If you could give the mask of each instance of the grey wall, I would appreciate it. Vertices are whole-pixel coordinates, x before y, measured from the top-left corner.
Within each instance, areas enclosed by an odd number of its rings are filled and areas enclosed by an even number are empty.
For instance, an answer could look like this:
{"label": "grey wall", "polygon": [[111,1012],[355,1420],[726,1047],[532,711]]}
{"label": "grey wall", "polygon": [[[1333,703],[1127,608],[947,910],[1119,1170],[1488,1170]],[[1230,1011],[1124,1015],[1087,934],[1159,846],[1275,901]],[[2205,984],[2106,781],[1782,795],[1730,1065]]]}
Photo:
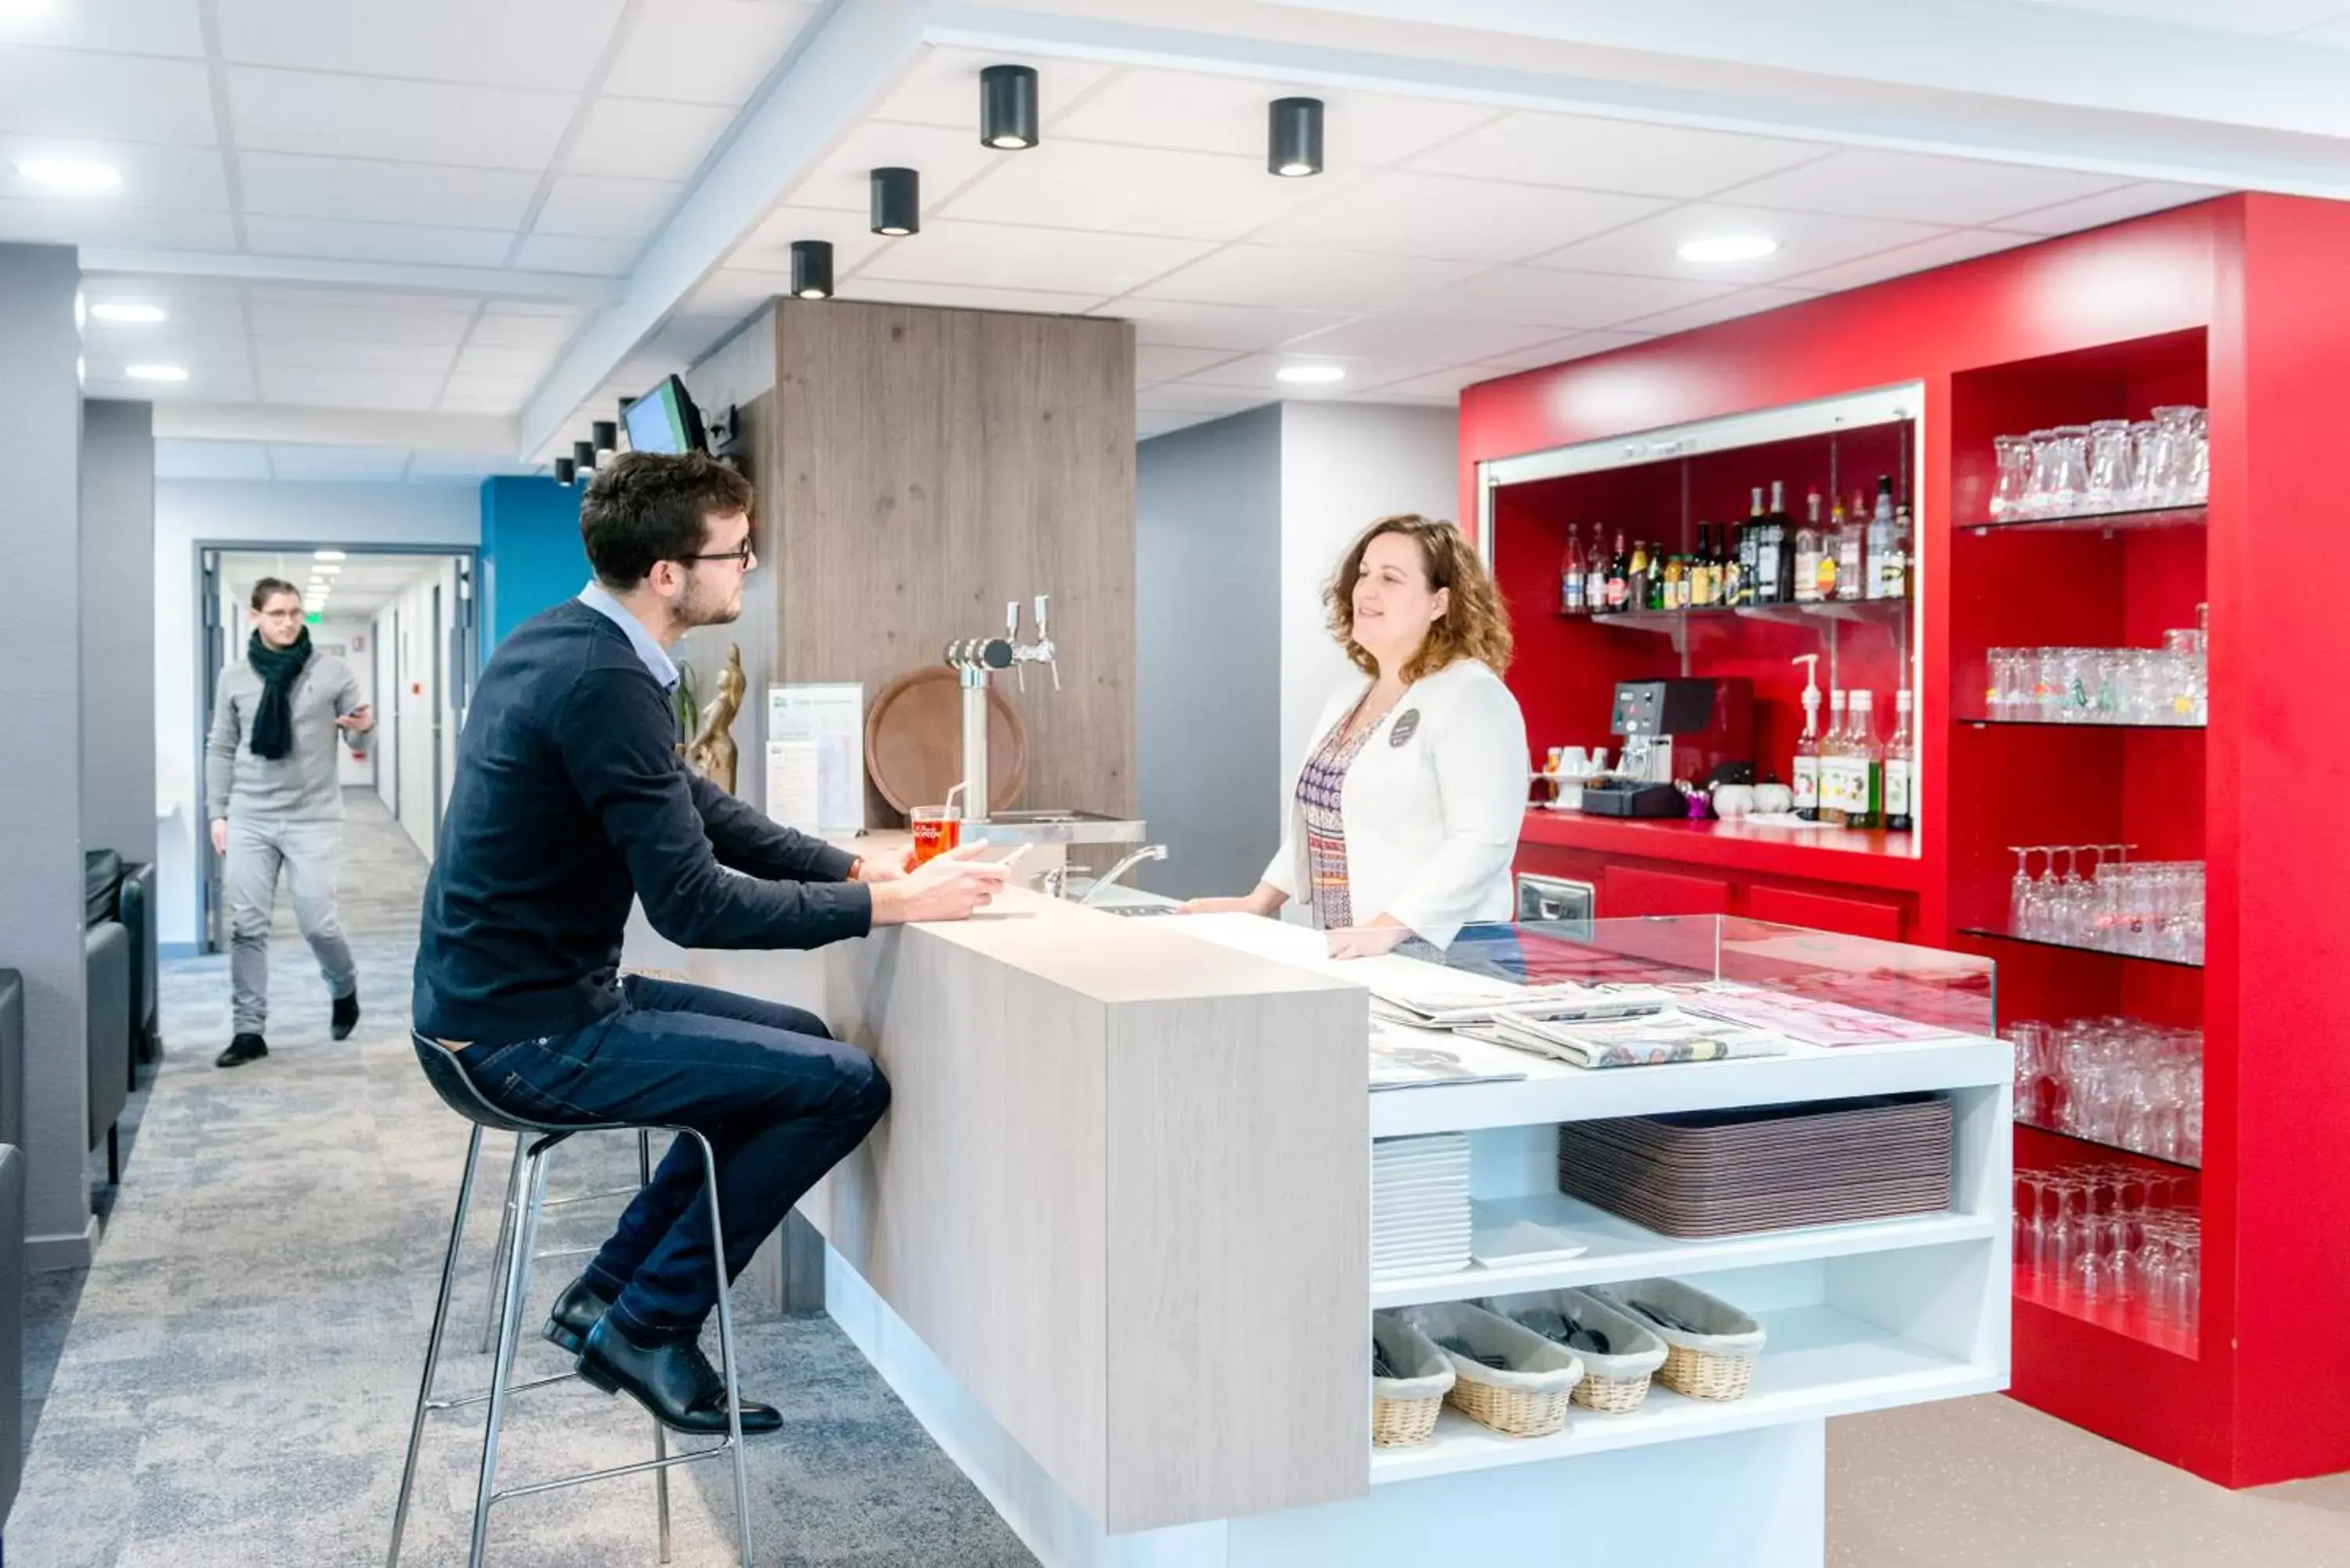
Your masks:
{"label": "grey wall", "polygon": [[152,862],[156,857],[155,584],[154,458],[151,404],[91,400],[83,409],[81,607],[83,651],[81,779],[83,836],[89,847],[113,849],[128,862]]}
{"label": "grey wall", "polygon": [[87,1264],[92,1243],[86,1143],[80,761],[82,658],[78,584],[81,414],[74,301],[79,280],[77,254],[71,247],[0,244],[0,428],[8,438],[7,536],[11,558],[51,586],[20,585],[0,623],[0,771],[9,779],[9,805],[0,813],[0,963],[22,971],[26,988],[26,1257],[31,1268]]}
{"label": "grey wall", "polygon": [[1153,839],[1170,846],[1170,860],[1143,867],[1140,885],[1175,896],[1241,894],[1253,888],[1279,842],[1282,587],[1282,409],[1277,404],[1144,441],[1139,445],[1137,565],[1138,801]]}

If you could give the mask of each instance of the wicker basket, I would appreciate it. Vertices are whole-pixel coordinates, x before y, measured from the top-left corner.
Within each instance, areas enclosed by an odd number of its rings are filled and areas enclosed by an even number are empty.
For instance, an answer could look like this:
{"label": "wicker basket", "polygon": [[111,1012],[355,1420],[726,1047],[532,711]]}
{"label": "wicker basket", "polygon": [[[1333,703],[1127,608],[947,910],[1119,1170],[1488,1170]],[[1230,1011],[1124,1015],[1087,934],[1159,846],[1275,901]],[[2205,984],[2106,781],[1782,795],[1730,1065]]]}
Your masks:
{"label": "wicker basket", "polygon": [[[1656,1376],[1666,1386],[1686,1397],[1712,1401],[1736,1400],[1747,1393],[1764,1339],[1763,1330],[1752,1317],[1729,1303],[1677,1281],[1658,1279],[1617,1285],[1605,1293],[1612,1302],[1638,1316],[1666,1343],[1667,1355]],[[1657,1322],[1638,1310],[1651,1304],[1703,1331],[1693,1334]]]}
{"label": "wicker basket", "polygon": [[1612,1347],[1608,1354],[1575,1349],[1586,1368],[1584,1376],[1571,1390],[1572,1402],[1604,1414],[1627,1413],[1642,1407],[1648,1392],[1651,1377],[1669,1356],[1669,1346],[1647,1323],[1590,1291],[1568,1289],[1515,1295],[1484,1303],[1490,1309],[1522,1324],[1529,1313],[1547,1309],[1575,1324],[1602,1332]]}
{"label": "wicker basket", "polygon": [[1443,1350],[1457,1376],[1445,1400],[1473,1420],[1510,1437],[1546,1436],[1563,1429],[1571,1392],[1583,1375],[1583,1363],[1574,1353],[1496,1314],[1469,1303],[1448,1303],[1411,1309],[1407,1315],[1413,1325],[1433,1341],[1457,1336],[1477,1355],[1500,1355],[1506,1362],[1501,1369]]}
{"label": "wicker basket", "polygon": [[1372,1440],[1376,1447],[1399,1447],[1425,1442],[1432,1437],[1440,1408],[1456,1378],[1451,1359],[1428,1337],[1400,1317],[1382,1312],[1372,1315],[1373,1343],[1400,1376],[1373,1377]]}

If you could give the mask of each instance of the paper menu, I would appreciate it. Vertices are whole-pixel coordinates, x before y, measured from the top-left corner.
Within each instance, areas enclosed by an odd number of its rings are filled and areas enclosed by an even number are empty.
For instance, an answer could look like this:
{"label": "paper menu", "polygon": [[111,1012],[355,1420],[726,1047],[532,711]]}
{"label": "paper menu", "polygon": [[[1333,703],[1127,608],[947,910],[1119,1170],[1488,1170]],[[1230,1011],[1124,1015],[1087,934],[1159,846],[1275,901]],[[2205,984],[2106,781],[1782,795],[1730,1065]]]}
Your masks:
{"label": "paper menu", "polygon": [[768,689],[766,742],[766,814],[779,824],[809,833],[855,832],[865,826],[865,774],[863,750],[864,688],[859,682],[775,684]]}

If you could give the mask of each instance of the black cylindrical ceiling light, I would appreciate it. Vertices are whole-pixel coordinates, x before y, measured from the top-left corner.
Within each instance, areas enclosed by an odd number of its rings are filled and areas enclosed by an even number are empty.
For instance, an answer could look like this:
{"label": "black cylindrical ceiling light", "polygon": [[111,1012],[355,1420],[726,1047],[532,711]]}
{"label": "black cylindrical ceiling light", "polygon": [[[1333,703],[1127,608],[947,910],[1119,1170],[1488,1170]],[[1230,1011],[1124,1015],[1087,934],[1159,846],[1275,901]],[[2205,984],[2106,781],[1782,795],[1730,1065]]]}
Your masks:
{"label": "black cylindrical ceiling light", "polygon": [[829,242],[818,240],[799,240],[791,244],[791,291],[794,296],[804,299],[823,299],[831,297],[834,290],[833,247]]}
{"label": "black cylindrical ceiling light", "polygon": [[910,168],[877,168],[870,171],[870,224],[873,234],[892,237],[914,234],[920,231],[919,171]]}
{"label": "black cylindrical ceiling light", "polygon": [[618,438],[618,423],[611,421],[596,421],[591,424],[591,444],[598,466],[606,458],[617,452]]}
{"label": "black cylindrical ceiling light", "polygon": [[1273,100],[1269,107],[1268,171],[1284,177],[1305,177],[1321,173],[1324,164],[1324,101],[1310,98],[1285,98]]}
{"label": "black cylindrical ceiling light", "polygon": [[982,94],[981,140],[984,145],[1000,150],[1023,150],[1035,146],[1039,139],[1037,75],[1034,67],[1005,64],[988,67],[981,72]]}
{"label": "black cylindrical ceiling light", "polygon": [[580,474],[592,474],[597,465],[597,450],[590,441],[576,441],[573,448],[573,461],[576,472]]}
{"label": "black cylindrical ceiling light", "polygon": [[577,476],[576,464],[574,459],[559,457],[553,461],[553,475],[556,483],[566,487],[573,485]]}

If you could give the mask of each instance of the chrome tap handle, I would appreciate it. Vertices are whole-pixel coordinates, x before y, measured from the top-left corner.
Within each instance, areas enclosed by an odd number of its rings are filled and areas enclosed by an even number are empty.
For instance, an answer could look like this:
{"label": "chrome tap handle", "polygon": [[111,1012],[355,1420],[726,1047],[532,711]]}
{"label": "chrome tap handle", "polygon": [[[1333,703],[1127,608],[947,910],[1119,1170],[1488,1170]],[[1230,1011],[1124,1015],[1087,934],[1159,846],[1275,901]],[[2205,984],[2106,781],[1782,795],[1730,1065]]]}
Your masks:
{"label": "chrome tap handle", "polygon": [[1018,600],[1007,601],[1006,618],[1006,640],[1018,644],[1020,618]]}

